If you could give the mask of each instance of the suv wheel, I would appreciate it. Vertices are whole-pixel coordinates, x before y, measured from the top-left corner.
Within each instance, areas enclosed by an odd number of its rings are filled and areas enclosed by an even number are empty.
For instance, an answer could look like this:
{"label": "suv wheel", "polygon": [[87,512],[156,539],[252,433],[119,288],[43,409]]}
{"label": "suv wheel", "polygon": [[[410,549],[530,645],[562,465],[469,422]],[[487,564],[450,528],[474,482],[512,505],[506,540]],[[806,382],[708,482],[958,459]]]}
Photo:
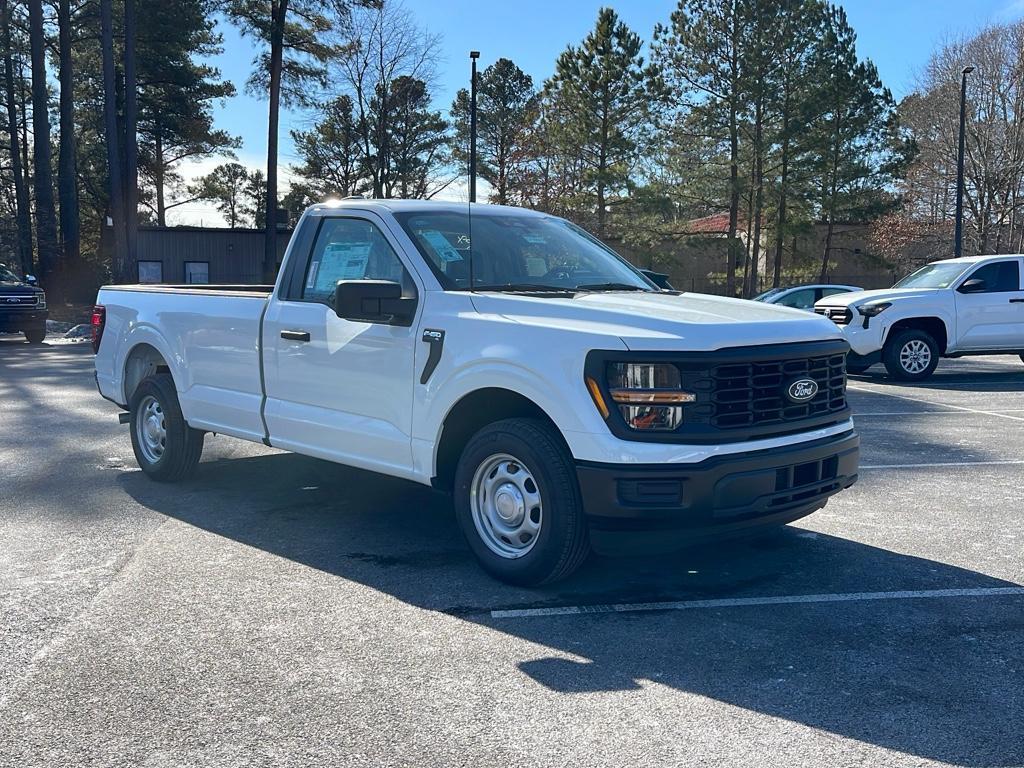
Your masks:
{"label": "suv wheel", "polygon": [[589,552],[589,539],[573,463],[559,437],[549,425],[536,419],[514,418],[488,425],[475,434],[466,445],[456,470],[454,488],[456,512],[460,526],[470,546],[483,568],[494,577],[513,584],[529,586],[552,582],[566,577],[580,566]]}
{"label": "suv wheel", "polygon": [[201,456],[205,433],[189,427],[182,415],[173,380],[169,374],[161,373],[147,378],[140,383],[132,396],[130,406],[131,441],[136,458],[141,469],[151,478],[158,481],[174,482],[185,478],[195,470]]}
{"label": "suv wheel", "polygon": [[921,381],[931,376],[937,366],[940,353],[936,342],[929,334],[921,330],[909,329],[895,333],[887,342],[883,351],[883,362],[890,376],[896,379],[906,381]]}
{"label": "suv wheel", "polygon": [[47,334],[46,328],[44,327],[24,331],[24,335],[28,343],[35,345],[41,344],[44,340]]}

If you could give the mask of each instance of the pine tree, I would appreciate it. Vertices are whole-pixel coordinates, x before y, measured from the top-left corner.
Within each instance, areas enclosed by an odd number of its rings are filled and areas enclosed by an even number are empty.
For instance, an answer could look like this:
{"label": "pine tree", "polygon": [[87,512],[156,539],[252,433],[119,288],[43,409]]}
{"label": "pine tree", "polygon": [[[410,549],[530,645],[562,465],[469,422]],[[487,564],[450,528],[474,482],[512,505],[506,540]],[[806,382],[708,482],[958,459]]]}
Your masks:
{"label": "pine tree", "polygon": [[557,99],[563,106],[564,120],[559,127],[562,145],[574,147],[584,164],[587,206],[595,215],[598,235],[606,235],[610,197],[625,190],[629,185],[631,172],[637,162],[643,130],[648,122],[647,99],[647,73],[641,54],[642,40],[609,8],[601,8],[593,31],[577,47],[569,46],[557,59],[555,75],[545,86],[548,99]]}
{"label": "pine tree", "polygon": [[[528,143],[538,115],[538,95],[534,88],[532,79],[508,58],[502,58],[486,68],[479,76],[477,90],[478,163],[477,172],[492,188],[491,201],[498,204],[513,203],[513,191],[523,184],[522,176],[529,161]],[[451,116],[455,129],[453,156],[465,168],[468,162],[470,95],[467,89],[461,89],[457,94],[451,109]]]}

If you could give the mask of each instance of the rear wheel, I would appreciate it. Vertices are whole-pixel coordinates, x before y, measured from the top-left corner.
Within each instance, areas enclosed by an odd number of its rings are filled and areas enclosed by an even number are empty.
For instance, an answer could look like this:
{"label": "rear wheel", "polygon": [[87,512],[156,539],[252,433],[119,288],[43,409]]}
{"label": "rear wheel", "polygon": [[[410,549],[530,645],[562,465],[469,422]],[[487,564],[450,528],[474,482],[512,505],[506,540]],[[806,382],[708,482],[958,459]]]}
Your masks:
{"label": "rear wheel", "polygon": [[37,328],[24,331],[24,335],[28,343],[35,345],[41,344],[45,339],[47,332],[45,327]]}
{"label": "rear wheel", "polygon": [[559,437],[548,424],[536,419],[514,418],[488,425],[475,434],[466,445],[457,467],[454,487],[456,511],[460,526],[470,546],[483,568],[494,577],[510,583],[529,586],[552,582],[566,577],[580,566],[589,552],[589,539],[573,463]]}
{"label": "rear wheel", "polygon": [[927,332],[915,329],[908,329],[897,333],[888,340],[883,351],[883,362],[890,376],[896,379],[906,381],[919,381],[930,377],[937,366],[940,353],[936,342]]}
{"label": "rear wheel", "polygon": [[170,375],[163,373],[148,377],[140,383],[131,398],[130,409],[131,438],[134,452],[140,468],[151,478],[158,481],[172,482],[184,479],[194,471],[201,457],[205,432],[189,427],[182,415],[173,381]]}

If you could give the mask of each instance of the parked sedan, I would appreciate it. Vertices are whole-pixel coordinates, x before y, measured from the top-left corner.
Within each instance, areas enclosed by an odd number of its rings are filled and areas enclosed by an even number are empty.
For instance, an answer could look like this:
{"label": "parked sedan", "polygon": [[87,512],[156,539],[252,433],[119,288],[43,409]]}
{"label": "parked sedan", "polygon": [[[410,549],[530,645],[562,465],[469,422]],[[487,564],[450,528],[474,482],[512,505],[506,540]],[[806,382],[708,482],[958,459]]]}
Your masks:
{"label": "parked sedan", "polygon": [[813,311],[815,303],[821,299],[833,295],[861,291],[863,288],[847,285],[825,284],[813,284],[811,285],[803,285],[786,288],[773,288],[755,297],[753,300],[784,306]]}

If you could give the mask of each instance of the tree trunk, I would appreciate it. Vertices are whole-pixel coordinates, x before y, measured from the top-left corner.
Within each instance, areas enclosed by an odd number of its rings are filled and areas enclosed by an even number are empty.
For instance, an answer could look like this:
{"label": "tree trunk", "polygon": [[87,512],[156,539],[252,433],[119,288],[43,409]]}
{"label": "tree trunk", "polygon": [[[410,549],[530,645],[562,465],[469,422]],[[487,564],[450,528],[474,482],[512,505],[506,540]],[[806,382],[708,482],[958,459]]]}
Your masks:
{"label": "tree trunk", "polygon": [[[738,171],[739,157],[737,99],[739,98],[738,87],[734,87],[730,95],[729,116],[730,166],[730,191],[729,220],[727,236],[727,260],[726,290],[729,297],[735,297],[736,262],[739,255],[739,244],[736,236],[740,198]],[[738,10],[733,3],[732,16],[730,63],[731,85],[737,86],[739,74],[740,23]]]}
{"label": "tree trunk", "polygon": [[780,170],[775,245],[772,288],[780,288],[786,219],[788,169],[789,163],[790,135],[791,88],[787,76],[783,109],[783,123],[781,132],[782,138],[780,152]]}
{"label": "tree trunk", "polygon": [[58,17],[59,37],[58,41],[60,94],[59,106],[60,120],[60,134],[58,166],[59,225],[65,263],[76,264],[80,256],[80,236],[76,157],[77,147],[75,132],[75,112],[74,103],[70,0],[58,0]]}
{"label": "tree trunk", "polygon": [[112,0],[100,0],[102,65],[103,71],[105,136],[107,155],[109,186],[109,208],[113,234],[112,271],[116,282],[125,282],[130,280],[124,219],[124,208],[123,181],[118,133],[112,15]]}
{"label": "tree trunk", "polygon": [[265,282],[270,283],[276,282],[277,262],[277,236],[276,215],[277,203],[278,139],[280,108],[280,97],[283,55],[283,40],[285,21],[288,8],[288,0],[278,0],[271,4],[270,65],[267,175],[265,195],[265,235],[263,273]]}
{"label": "tree trunk", "polygon": [[129,263],[135,263],[137,256],[138,208],[138,158],[137,127],[138,113],[136,63],[136,0],[125,0],[123,21],[124,25],[124,142],[124,180],[123,191],[125,198],[125,241]]}
{"label": "tree trunk", "polygon": [[41,0],[29,0],[33,119],[33,148],[36,214],[36,231],[40,278],[44,279],[52,273],[57,266],[59,260],[53,183],[46,73],[46,42],[44,37],[42,7]]}
{"label": "tree trunk", "polygon": [[154,136],[154,181],[157,209],[157,224],[161,227],[166,227],[165,172],[165,167],[162,132],[162,128],[158,120],[155,127]]}
{"label": "tree trunk", "polygon": [[830,194],[826,210],[827,220],[827,232],[822,256],[822,260],[819,278],[821,282],[826,282],[833,235],[838,186],[838,170],[841,140],[840,133],[841,124],[840,113],[837,108],[833,129],[833,142],[831,164]]}
{"label": "tree trunk", "polygon": [[4,89],[12,175],[14,181],[18,252],[19,261],[24,274],[32,274],[34,270],[33,263],[33,249],[30,201],[22,161],[22,150],[19,139],[19,125],[14,86],[14,67],[11,51],[12,42],[10,8],[7,0],[0,0],[0,44],[4,53],[3,59],[4,73]]}
{"label": "tree trunk", "polygon": [[747,299],[759,294],[759,267],[761,236],[761,218],[763,206],[763,126],[764,118],[763,97],[760,97],[756,108],[754,149],[755,153],[754,172],[754,177],[756,189],[754,198],[753,213],[754,220],[753,227],[752,258],[749,283],[747,290]]}

